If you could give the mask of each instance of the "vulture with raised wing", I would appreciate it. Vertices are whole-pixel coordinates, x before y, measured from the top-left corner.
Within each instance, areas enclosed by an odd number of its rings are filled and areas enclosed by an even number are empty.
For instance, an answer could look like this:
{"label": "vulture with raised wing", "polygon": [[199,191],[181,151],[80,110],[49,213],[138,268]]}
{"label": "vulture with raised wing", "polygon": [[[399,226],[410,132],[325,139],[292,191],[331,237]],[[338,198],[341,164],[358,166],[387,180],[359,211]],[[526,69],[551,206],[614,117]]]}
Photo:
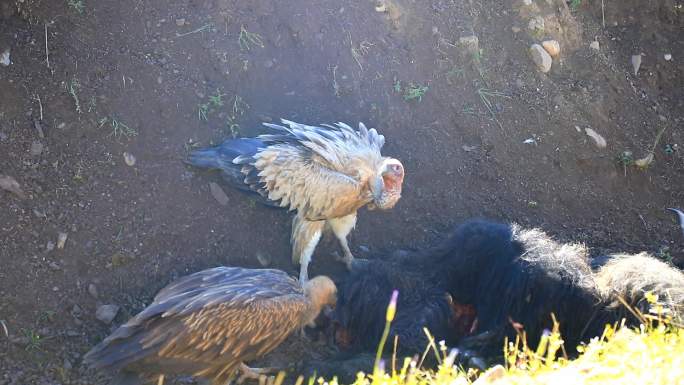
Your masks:
{"label": "vulture with raised wing", "polygon": [[234,267],[217,267],[192,274],[175,281],[159,292],[151,304],[87,353],[84,360],[92,367],[120,371],[113,384],[137,385],[153,380],[161,383],[165,374],[188,374],[210,380],[212,385],[224,385],[240,372],[244,378],[258,378],[266,371],[247,367],[245,363],[262,357],[277,347],[291,334],[312,323],[325,306],[334,306],[336,302],[336,287],[332,280],[324,276],[315,277],[302,286],[284,272],[271,269],[249,269]]}
{"label": "vulture with raised wing", "polygon": [[357,210],[366,205],[371,209],[391,209],[400,198],[404,176],[404,168],[398,159],[381,156],[381,149],[386,139],[374,129],[368,129],[360,122],[358,131],[343,123],[333,125],[309,126],[282,119],[283,126],[265,123],[274,133],[261,135],[254,138],[243,138],[228,140],[217,146],[195,151],[190,154],[188,163],[197,167],[221,170],[224,179],[232,186],[257,196],[261,203],[296,211],[293,221],[291,237],[293,262],[301,264],[300,282],[306,282],[308,265],[324,230],[330,229],[338,239],[344,252],[343,260],[350,268],[353,258],[347,242],[347,236],[356,224]]}

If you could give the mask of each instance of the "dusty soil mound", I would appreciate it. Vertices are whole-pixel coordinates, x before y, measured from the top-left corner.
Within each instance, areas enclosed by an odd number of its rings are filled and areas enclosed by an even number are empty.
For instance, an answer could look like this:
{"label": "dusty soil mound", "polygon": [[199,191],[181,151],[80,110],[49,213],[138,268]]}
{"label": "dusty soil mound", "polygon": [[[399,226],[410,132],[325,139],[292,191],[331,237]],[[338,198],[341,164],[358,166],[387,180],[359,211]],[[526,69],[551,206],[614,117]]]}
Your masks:
{"label": "dusty soil mound", "polygon": [[[80,367],[81,355],[114,327],[142,308],[158,289],[179,275],[214,265],[272,266],[296,273],[289,259],[289,215],[257,206],[238,193],[226,189],[227,203],[224,207],[213,197],[208,183],[219,179],[187,168],[180,162],[188,149],[233,135],[252,135],[262,131],[258,124],[283,117],[310,123],[363,121],[388,137],[385,152],[403,160],[407,173],[403,198],[395,209],[386,213],[362,213],[350,244],[358,256],[401,246],[418,246],[433,239],[447,226],[476,215],[542,227],[564,240],[585,241],[597,252],[647,250],[681,264],[684,257],[684,238],[667,207],[684,205],[683,109],[682,7],[672,0],[604,2],[430,0],[360,1],[166,1],[0,0],[0,63],[0,90],[0,174],[14,178],[24,195],[0,190],[0,384],[91,384],[105,381]],[[561,50],[546,74],[538,70],[528,53],[530,44],[556,39]],[[343,274],[343,268],[330,257],[334,244],[319,248],[310,274]],[[122,307],[109,326],[95,319],[95,309],[105,303]],[[631,61],[636,54],[641,65],[636,73]],[[296,349],[301,358],[315,353]]]}

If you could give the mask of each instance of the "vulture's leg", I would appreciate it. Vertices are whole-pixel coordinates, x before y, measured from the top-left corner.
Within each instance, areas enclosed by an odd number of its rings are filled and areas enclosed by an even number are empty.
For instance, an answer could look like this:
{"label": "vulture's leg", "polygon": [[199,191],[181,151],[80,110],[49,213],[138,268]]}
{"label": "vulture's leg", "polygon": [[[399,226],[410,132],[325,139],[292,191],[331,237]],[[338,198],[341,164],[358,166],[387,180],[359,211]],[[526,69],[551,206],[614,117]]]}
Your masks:
{"label": "vulture's leg", "polygon": [[292,243],[292,257],[294,262],[300,262],[300,274],[299,279],[302,286],[308,279],[308,267],[315,249],[321,237],[325,221],[309,221],[296,214],[293,220],[291,241]]}
{"label": "vulture's leg", "polygon": [[338,239],[340,243],[344,253],[342,260],[346,264],[348,269],[350,269],[354,258],[348,246],[347,237],[356,224],[357,214],[355,213],[342,217],[329,219],[328,222],[333,232]]}
{"label": "vulture's leg", "polygon": [[165,376],[163,375],[159,375],[157,383],[157,385],[163,385],[164,383]]}

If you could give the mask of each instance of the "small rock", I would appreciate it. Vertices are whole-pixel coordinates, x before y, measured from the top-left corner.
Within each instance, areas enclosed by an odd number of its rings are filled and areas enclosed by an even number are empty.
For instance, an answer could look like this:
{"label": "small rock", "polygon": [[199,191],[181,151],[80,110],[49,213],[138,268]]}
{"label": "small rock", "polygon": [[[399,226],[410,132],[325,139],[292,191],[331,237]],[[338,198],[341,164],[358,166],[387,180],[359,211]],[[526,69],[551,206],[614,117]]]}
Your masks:
{"label": "small rock", "polygon": [[632,55],[631,59],[631,63],[633,67],[634,75],[637,76],[642,60],[642,58],[640,54],[636,54],[638,55]]}
{"label": "small rock", "polygon": [[67,239],[68,235],[67,233],[61,232],[58,234],[57,247],[58,249],[62,249],[65,247],[65,243]]}
{"label": "small rock", "polygon": [[213,182],[209,183],[210,190],[212,195],[220,205],[225,206],[228,204],[229,199],[221,187],[217,184]]}
{"label": "small rock", "polygon": [[599,50],[600,48],[600,46],[598,41],[592,41],[590,44],[590,48],[595,50]]}
{"label": "small rock", "polygon": [[363,253],[365,254],[369,254],[370,252],[370,248],[364,245],[358,245],[358,249]]}
{"label": "small rock", "polygon": [[479,50],[479,40],[477,36],[473,35],[468,35],[470,36],[463,36],[459,38],[459,44],[466,49],[469,53],[474,54],[476,54]]}
{"label": "small rock", "polygon": [[471,152],[475,150],[476,150],[477,147],[476,146],[464,145],[463,144],[462,149],[466,152]]}
{"label": "small rock", "polygon": [[133,166],[136,164],[136,160],[135,156],[127,152],[124,152],[123,154],[124,160],[126,164],[127,165],[132,167]]}
{"label": "small rock", "polygon": [[672,59],[672,55],[668,53],[669,54],[666,54],[664,55],[664,59],[667,61],[671,61]]}
{"label": "small rock", "polygon": [[547,40],[542,42],[542,44],[543,48],[547,51],[552,58],[556,58],[559,56],[560,52],[560,46],[558,41],[554,40]]}
{"label": "small rock", "polygon": [[531,0],[523,0],[523,4],[527,6],[532,5],[533,1]]}
{"label": "small rock", "polygon": [[54,242],[50,241],[48,241],[46,245],[46,250],[49,252],[53,250],[54,250],[55,246]]}
{"label": "small rock", "polygon": [[545,26],[544,19],[540,16],[534,16],[528,23],[528,29],[532,31],[534,33],[540,33],[544,32]]}
{"label": "small rock", "polygon": [[10,57],[10,50],[8,47],[7,49],[3,51],[0,55],[0,64],[2,64],[4,66],[8,66],[11,64]]}
{"label": "small rock", "polygon": [[120,308],[119,306],[111,304],[106,305],[102,305],[97,308],[96,313],[96,318],[100,321],[106,324],[110,324],[116,316]]}
{"label": "small rock", "polygon": [[512,26],[514,27],[511,27],[512,32],[516,34],[520,32],[521,30],[521,28],[516,26]]}
{"label": "small rock", "polygon": [[67,330],[65,333],[66,336],[69,337],[77,337],[81,335],[82,334],[77,331],[73,330]]}
{"label": "small rock", "polygon": [[552,59],[548,52],[539,44],[534,44],[530,47],[529,51],[533,61],[537,65],[538,69],[545,73],[549,72],[551,68],[552,64]]}
{"label": "small rock", "polygon": [[0,189],[8,191],[15,194],[20,198],[23,199],[26,197],[19,184],[13,177],[5,175],[0,175]]}
{"label": "small rock", "polygon": [[177,26],[181,27],[185,25],[186,23],[186,22],[185,18],[177,18],[175,22]]}
{"label": "small rock", "polygon": [[601,148],[605,148],[607,145],[605,138],[592,129],[587,127],[586,129],[585,127],[585,133],[594,140],[595,143],[597,147]]}
{"label": "small rock", "polygon": [[63,122],[61,123],[56,127],[59,129],[64,129],[66,127],[66,123]]}
{"label": "small rock", "polygon": [[6,133],[2,132],[0,132],[0,142],[3,142],[7,140],[8,139],[8,135]]}
{"label": "small rock", "polygon": [[91,283],[90,285],[89,283],[87,290],[88,292],[92,297],[97,299],[98,297],[98,291],[96,286],[94,285],[96,284]]}
{"label": "small rock", "polygon": [[157,78],[157,82],[158,84],[162,84],[163,83],[163,79],[162,76],[158,76]]}
{"label": "small rock", "polygon": [[30,148],[30,154],[32,157],[36,157],[40,155],[42,153],[43,149],[44,148],[42,143],[38,141],[33,141]]}
{"label": "small rock", "polygon": [[274,63],[273,61],[269,59],[264,62],[264,66],[265,68],[269,68],[273,67]]}
{"label": "small rock", "polygon": [[260,252],[258,253],[257,254],[257,259],[260,264],[262,267],[266,267],[270,265],[271,261],[270,257]]}
{"label": "small rock", "polygon": [[49,262],[48,265],[52,270],[56,271],[60,270],[60,267],[56,262],[52,261],[53,262]]}

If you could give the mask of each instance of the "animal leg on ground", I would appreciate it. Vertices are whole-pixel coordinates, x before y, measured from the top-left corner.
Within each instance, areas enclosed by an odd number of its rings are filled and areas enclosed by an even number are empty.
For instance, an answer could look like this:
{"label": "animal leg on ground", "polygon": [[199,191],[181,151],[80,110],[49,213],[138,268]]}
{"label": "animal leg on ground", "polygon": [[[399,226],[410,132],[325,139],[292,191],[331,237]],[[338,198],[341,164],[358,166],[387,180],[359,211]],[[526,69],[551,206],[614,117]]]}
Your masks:
{"label": "animal leg on ground", "polygon": [[330,219],[328,220],[328,224],[339,241],[344,253],[342,260],[350,270],[354,257],[348,245],[347,237],[356,224],[357,216],[355,213],[343,217]]}
{"label": "animal leg on ground", "polygon": [[296,215],[293,220],[293,224],[291,240],[292,244],[292,257],[294,262],[300,263],[300,277],[299,275],[300,284],[303,285],[308,281],[308,266],[311,261],[314,251],[320,239],[326,221],[309,221]]}

